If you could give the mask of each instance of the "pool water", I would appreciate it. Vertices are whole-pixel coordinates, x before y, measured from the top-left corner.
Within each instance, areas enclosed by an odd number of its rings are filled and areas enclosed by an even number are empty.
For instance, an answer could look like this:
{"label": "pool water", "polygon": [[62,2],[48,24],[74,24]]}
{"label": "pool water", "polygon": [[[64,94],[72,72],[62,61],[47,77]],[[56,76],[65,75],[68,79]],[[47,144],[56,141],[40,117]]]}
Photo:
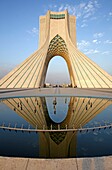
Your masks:
{"label": "pool water", "polygon": [[[104,156],[108,155],[112,155],[112,131],[111,126],[108,128],[102,128],[96,129],[95,127],[107,126],[112,124],[112,100],[110,99],[95,98],[73,97],[57,97],[34,97],[14,98],[0,99],[0,126],[12,127],[23,128],[23,131],[16,131],[0,129],[0,156],[12,156],[21,157],[44,158],[60,158],[81,157]],[[57,130],[56,132],[52,131],[48,132],[31,132],[30,129],[34,129],[36,128],[41,130],[43,129],[48,130],[50,129]],[[77,129],[77,131],[66,131],[68,129]],[[26,129],[29,128],[29,132],[25,132],[24,129]],[[65,131],[58,131],[60,129],[65,129]],[[79,129],[88,129],[86,130],[81,130]],[[90,131],[89,128],[93,128]]]}

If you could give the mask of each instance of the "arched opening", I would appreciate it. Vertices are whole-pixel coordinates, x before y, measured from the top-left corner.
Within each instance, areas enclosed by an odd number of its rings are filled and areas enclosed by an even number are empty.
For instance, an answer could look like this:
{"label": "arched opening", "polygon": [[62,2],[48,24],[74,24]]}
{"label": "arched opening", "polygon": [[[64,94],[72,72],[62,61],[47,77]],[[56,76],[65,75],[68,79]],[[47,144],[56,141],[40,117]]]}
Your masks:
{"label": "arched opening", "polygon": [[[57,34],[50,42],[44,66],[43,72],[41,77],[40,86],[42,86],[46,87],[46,86],[46,82],[48,87],[50,85],[50,83],[56,85],[60,85],[64,87],[64,86],[66,87],[71,86],[69,87],[74,87],[76,86],[75,79],[72,68],[71,61],[69,57],[69,54],[65,41]],[[59,57],[57,62],[55,61],[55,66],[52,66],[54,68],[49,71],[50,69],[49,64],[50,62],[50,66],[51,65],[53,60],[55,60],[55,59],[51,60],[53,59],[51,58],[58,58],[55,56],[58,56]],[[60,61],[64,61],[64,69],[63,66],[60,66],[60,69],[58,67],[60,64],[59,58],[62,60]],[[57,72],[56,71],[59,73],[53,75],[53,72]],[[48,76],[49,75],[49,72],[51,72],[52,75],[51,76]],[[51,78],[54,80],[51,82]],[[50,78],[50,80],[48,80],[48,77]],[[60,70],[60,72],[58,71]],[[62,75],[61,73],[62,71]],[[67,71],[67,75],[66,73]],[[47,71],[48,70],[48,73]],[[47,74],[47,77],[46,75]]]}
{"label": "arched opening", "polygon": [[52,58],[49,63],[46,76],[45,80],[45,84],[48,85],[55,85],[53,86],[57,85],[64,86],[66,87],[71,85],[71,82],[69,73],[67,64],[64,58],[60,56],[56,56]]}

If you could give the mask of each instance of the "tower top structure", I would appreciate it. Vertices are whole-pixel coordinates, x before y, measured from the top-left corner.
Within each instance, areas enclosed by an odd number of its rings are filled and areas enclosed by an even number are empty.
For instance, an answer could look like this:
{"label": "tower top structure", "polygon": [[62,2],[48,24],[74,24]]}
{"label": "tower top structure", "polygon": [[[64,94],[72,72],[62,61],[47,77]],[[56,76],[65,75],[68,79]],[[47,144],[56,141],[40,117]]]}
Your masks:
{"label": "tower top structure", "polygon": [[[41,47],[44,42],[44,41],[47,37],[48,35],[49,37],[49,43],[57,34],[64,39],[65,43],[67,40],[67,33],[70,37],[70,38],[75,46],[77,46],[76,43],[76,17],[72,15],[69,15],[68,10],[63,11],[59,12],[56,12],[48,10],[47,14],[44,16],[40,16],[40,26],[39,47]],[[51,29],[48,29],[49,28]]]}

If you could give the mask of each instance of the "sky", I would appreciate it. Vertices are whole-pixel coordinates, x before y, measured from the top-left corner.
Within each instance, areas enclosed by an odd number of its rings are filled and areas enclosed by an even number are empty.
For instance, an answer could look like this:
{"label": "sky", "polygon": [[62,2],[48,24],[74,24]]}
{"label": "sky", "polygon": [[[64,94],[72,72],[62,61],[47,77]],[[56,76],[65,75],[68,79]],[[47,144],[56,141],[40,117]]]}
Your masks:
{"label": "sky", "polygon": [[[112,0],[0,0],[0,78],[1,78],[18,65],[33,53],[38,48],[39,30],[39,16],[47,14],[47,10],[56,11],[62,11],[68,9],[69,15],[76,15],[76,25],[77,45],[80,51],[87,55],[90,59],[97,63],[99,66],[112,75]],[[68,71],[67,66],[63,58],[58,56],[53,58],[50,62],[47,75],[46,81],[52,83],[69,83],[69,75]]]}

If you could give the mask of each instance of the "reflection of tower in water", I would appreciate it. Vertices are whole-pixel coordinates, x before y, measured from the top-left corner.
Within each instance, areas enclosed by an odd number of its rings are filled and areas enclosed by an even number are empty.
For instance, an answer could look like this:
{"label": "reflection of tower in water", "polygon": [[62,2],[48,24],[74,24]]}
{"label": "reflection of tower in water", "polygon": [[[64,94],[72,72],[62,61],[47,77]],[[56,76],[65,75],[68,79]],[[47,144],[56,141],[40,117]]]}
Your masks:
{"label": "reflection of tower in water", "polygon": [[[65,98],[64,104],[68,104],[68,109],[66,118],[59,124],[56,123],[51,120],[48,111],[46,98],[44,97],[41,98],[37,97],[33,97],[29,98],[13,98],[2,101],[19,115],[22,117],[35,128],[36,127],[39,129],[43,129],[43,127],[49,129],[63,129],[67,128],[70,129],[74,128],[78,129],[78,128],[82,127],[95,117],[98,114],[108,106],[112,103],[111,101],[107,99],[89,98],[81,98],[71,97],[69,103],[67,103],[67,98]],[[40,157],[74,157],[76,154],[76,136],[77,138],[76,132],[44,132],[46,133],[40,132],[39,135],[40,147],[39,154],[40,152]],[[56,97],[55,102],[58,103],[58,99]]]}

